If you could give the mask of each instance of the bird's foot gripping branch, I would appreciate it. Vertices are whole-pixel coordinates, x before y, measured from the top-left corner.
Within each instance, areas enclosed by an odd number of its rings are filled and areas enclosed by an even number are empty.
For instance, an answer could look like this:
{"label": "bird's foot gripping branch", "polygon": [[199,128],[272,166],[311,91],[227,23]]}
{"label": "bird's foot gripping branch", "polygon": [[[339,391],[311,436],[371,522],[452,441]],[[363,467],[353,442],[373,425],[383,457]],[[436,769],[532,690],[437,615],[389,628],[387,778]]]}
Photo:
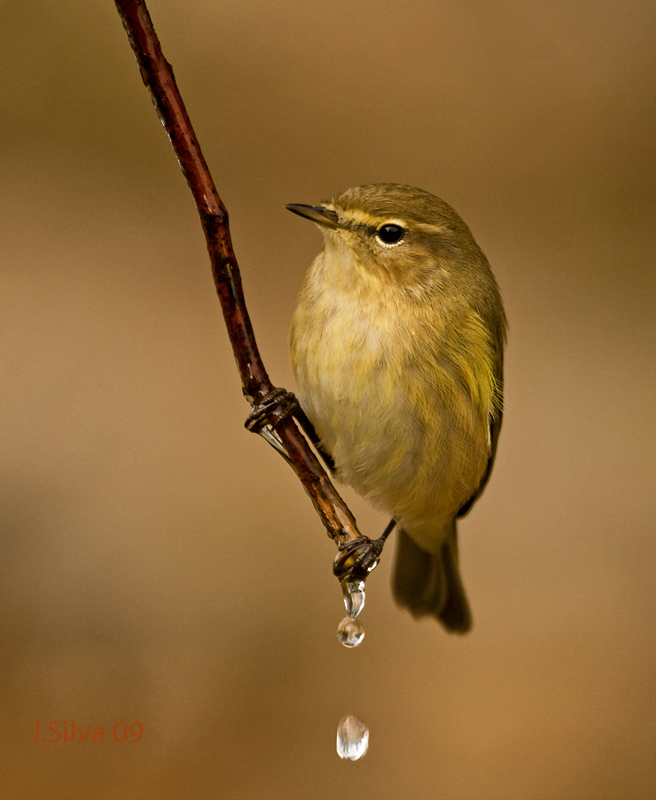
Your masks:
{"label": "bird's foot gripping branch", "polygon": [[381,536],[377,539],[373,540],[363,536],[358,539],[339,545],[339,551],[333,563],[333,572],[342,584],[355,581],[364,581],[368,574],[378,565],[386,540],[396,525],[396,521],[392,519]]}

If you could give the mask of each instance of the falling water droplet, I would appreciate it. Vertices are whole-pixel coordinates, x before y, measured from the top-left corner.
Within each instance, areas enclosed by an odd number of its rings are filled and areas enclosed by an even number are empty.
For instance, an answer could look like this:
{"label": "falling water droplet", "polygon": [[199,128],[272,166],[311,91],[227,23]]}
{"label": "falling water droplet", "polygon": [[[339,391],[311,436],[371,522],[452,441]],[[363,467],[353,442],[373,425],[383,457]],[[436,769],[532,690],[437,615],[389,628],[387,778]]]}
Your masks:
{"label": "falling water droplet", "polygon": [[348,648],[352,648],[358,646],[363,640],[365,633],[364,629],[360,622],[349,616],[345,616],[339,624],[337,631],[337,637],[341,644]]}
{"label": "falling water droplet", "polygon": [[353,761],[357,761],[365,755],[368,749],[369,739],[369,731],[366,725],[352,715],[346,715],[340,719],[338,724],[336,746],[337,752],[340,758]]}
{"label": "falling water droplet", "polygon": [[348,615],[354,618],[358,616],[364,607],[365,601],[365,585],[364,581],[356,581],[352,582],[346,581],[342,583],[342,587],[345,607]]}

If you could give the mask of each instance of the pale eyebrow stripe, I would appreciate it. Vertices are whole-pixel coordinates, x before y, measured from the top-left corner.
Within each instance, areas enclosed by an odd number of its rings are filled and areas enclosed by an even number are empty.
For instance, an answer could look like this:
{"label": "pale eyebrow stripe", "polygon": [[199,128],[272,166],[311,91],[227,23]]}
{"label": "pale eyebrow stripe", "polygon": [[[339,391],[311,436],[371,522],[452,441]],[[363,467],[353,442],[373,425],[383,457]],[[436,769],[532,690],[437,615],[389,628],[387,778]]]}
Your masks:
{"label": "pale eyebrow stripe", "polygon": [[357,225],[374,226],[379,224],[378,220],[373,216],[365,213],[365,212],[349,210],[344,216],[351,222]]}
{"label": "pale eyebrow stripe", "polygon": [[410,230],[416,230],[427,233],[443,233],[447,230],[443,225],[427,223],[419,223],[409,222],[393,216],[386,218],[378,217],[356,210],[349,210],[345,215],[349,222],[357,225],[361,225],[369,227],[377,227],[384,224],[395,224]]}
{"label": "pale eyebrow stripe", "polygon": [[447,229],[445,226],[437,224],[423,223],[416,223],[413,227],[417,230],[428,233],[444,233]]}
{"label": "pale eyebrow stripe", "polygon": [[379,227],[380,225],[393,224],[406,228],[412,227],[408,222],[392,215],[388,216],[384,215],[374,216],[358,210],[349,210],[343,214],[347,220],[357,225],[361,225],[369,227]]}

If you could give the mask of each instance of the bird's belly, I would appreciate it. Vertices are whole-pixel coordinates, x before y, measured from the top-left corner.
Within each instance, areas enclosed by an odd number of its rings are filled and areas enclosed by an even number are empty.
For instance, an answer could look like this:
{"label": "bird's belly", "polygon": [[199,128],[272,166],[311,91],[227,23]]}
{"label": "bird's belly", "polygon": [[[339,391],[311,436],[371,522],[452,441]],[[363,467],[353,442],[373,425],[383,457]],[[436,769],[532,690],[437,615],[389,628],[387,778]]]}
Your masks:
{"label": "bird's belly", "polygon": [[298,334],[294,365],[301,403],[337,467],[339,478],[391,515],[410,533],[428,528],[440,528],[475,491],[487,463],[486,431],[451,367],[414,350],[412,327],[394,328],[394,322],[382,315],[366,319],[350,317],[323,327],[319,347],[312,337]]}

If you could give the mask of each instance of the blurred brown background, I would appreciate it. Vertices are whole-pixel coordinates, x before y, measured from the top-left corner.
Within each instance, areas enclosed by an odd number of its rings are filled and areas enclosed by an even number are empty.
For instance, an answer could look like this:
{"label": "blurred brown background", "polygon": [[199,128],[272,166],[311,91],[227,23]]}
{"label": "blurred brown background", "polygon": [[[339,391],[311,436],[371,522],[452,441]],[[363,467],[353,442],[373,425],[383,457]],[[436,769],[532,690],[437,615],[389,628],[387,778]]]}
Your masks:
{"label": "blurred brown background", "polygon": [[[388,586],[392,547],[369,582],[363,647],[346,652],[334,638],[344,608],[330,567],[334,553],[306,496],[283,461],[241,426],[247,413],[219,310],[195,210],[136,68],[112,1],[1,3],[1,288],[0,793],[3,798],[333,798],[547,799],[656,797],[656,685],[654,487],[655,291],[654,237],[655,7],[653,3],[416,0],[394,3],[151,0],[151,12],[230,216],[249,306],[267,366],[275,383],[292,388],[286,334],[302,273],[321,245],[318,231],[282,209],[285,202],[317,202],[360,182],[395,181],[416,184],[443,197],[461,212],[494,266],[512,325],[507,361],[507,412],[495,473],[483,499],[461,527],[462,558],[476,626],[465,639],[449,638],[432,622],[417,623],[394,607]],[[360,764],[341,763],[334,751],[335,724],[345,712],[357,714],[371,726],[370,752]],[[105,728],[106,743],[30,743],[37,720]],[[387,521],[356,498],[352,504],[364,531],[376,535]],[[140,742],[116,744],[111,732],[118,721],[144,725]]]}

